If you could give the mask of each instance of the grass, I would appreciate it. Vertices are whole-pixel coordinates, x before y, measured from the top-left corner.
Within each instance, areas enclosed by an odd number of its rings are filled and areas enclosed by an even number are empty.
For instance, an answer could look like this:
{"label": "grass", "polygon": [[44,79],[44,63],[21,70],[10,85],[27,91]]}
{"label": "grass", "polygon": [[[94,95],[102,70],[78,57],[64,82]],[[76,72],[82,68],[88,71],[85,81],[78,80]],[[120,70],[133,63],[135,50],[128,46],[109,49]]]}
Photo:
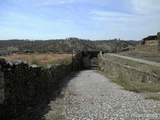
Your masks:
{"label": "grass", "polygon": [[[160,101],[160,95],[151,95],[145,98],[146,99],[151,99],[155,100]],[[160,112],[160,111],[159,110],[159,112]]]}
{"label": "grass", "polygon": [[128,66],[129,66],[142,70],[142,71],[154,74],[160,74],[160,67],[158,67],[146,64],[137,62],[130,60],[125,59],[114,56],[106,55],[105,58],[107,58],[107,59],[115,62],[121,64]]}
{"label": "grass", "polygon": [[126,90],[138,93],[150,92],[154,92],[154,94],[152,95],[148,95],[150,96],[145,97],[145,99],[151,99],[155,100],[160,101],[160,96],[159,94],[155,94],[155,91],[156,92],[160,92],[160,86],[158,85],[154,85],[147,83],[143,83],[135,81],[131,81],[126,78],[125,78],[121,76],[117,77],[113,76],[113,74],[108,72],[100,71],[98,72],[111,80],[110,81],[115,83],[123,87],[124,89],[125,90]]}
{"label": "grass", "polygon": [[25,61],[29,64],[36,64],[41,66],[45,66],[47,64],[53,64],[51,65],[58,64],[66,64],[71,62],[72,60],[72,55],[70,54],[15,54],[17,55],[8,56],[4,57],[4,59],[14,61],[20,60]]}
{"label": "grass", "polygon": [[147,83],[143,83],[135,81],[131,81],[126,78],[122,77],[123,76],[117,77],[113,77],[112,75],[112,78],[110,73],[103,72],[99,72],[104,75],[108,78],[111,80],[109,81],[116,83],[121,86],[126,90],[131,91],[138,93],[149,92],[160,92],[160,86],[158,85],[151,84]]}
{"label": "grass", "polygon": [[110,81],[113,82],[117,83],[117,84],[122,86],[122,88],[123,86],[125,90],[127,90],[139,93],[144,92],[160,92],[160,86],[156,85],[152,85],[147,83],[143,83],[134,81],[131,81],[123,77],[119,77],[113,80]]}

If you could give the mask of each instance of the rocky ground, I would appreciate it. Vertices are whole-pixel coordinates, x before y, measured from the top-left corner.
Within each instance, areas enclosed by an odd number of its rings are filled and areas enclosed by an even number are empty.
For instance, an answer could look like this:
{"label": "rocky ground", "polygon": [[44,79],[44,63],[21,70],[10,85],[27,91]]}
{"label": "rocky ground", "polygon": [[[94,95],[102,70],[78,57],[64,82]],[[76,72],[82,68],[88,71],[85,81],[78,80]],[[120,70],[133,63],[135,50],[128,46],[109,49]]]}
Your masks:
{"label": "rocky ground", "polygon": [[123,88],[114,83],[109,82],[109,80],[102,75],[101,75],[95,70],[84,70],[86,71],[81,71],[76,74],[70,81],[68,84],[68,86],[63,89],[59,97],[54,100],[51,100],[47,107],[51,109],[44,109],[46,110],[44,115],[43,115],[42,119],[49,120],[160,120],[160,102],[158,101],[150,100],[146,100],[142,94],[135,93],[123,90]]}

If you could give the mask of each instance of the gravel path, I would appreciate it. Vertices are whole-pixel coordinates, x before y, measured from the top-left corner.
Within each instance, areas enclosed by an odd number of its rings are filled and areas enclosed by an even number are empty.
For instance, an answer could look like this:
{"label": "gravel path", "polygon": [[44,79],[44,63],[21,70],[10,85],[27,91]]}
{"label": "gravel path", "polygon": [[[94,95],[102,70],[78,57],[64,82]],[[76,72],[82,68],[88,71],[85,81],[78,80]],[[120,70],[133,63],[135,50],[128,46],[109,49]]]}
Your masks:
{"label": "gravel path", "polygon": [[101,75],[95,70],[87,70],[77,73],[76,75],[69,83],[67,87],[63,89],[62,93],[62,97],[58,98],[55,100],[50,102],[49,107],[50,105],[51,109],[48,113],[43,116],[47,120],[160,120],[160,113],[157,112],[158,111],[160,112],[160,103],[159,101],[149,100],[145,100],[141,94],[139,94],[123,90],[123,88],[114,83],[112,83],[102,75]]}
{"label": "gravel path", "polygon": [[109,55],[118,57],[130,60],[138,62],[147,64],[155,66],[160,67],[160,63],[158,63],[154,62],[141,59],[130,57],[119,55],[115,54],[111,54],[107,53],[106,55],[105,53],[105,56]]}

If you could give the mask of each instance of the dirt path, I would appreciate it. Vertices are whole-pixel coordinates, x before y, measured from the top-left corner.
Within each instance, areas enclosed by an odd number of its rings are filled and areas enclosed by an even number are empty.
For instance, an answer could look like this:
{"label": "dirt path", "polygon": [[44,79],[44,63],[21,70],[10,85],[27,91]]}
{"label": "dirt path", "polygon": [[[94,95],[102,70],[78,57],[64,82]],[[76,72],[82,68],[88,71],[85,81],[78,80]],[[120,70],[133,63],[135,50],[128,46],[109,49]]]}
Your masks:
{"label": "dirt path", "polygon": [[122,87],[121,87],[114,83],[112,83],[102,75],[101,75],[95,70],[85,70],[87,71],[82,71],[76,74],[77,75],[73,78],[72,78],[67,87],[63,89],[61,93],[61,97],[56,99],[56,100],[50,102],[49,106],[51,109],[44,115],[44,119],[47,120],[148,120],[152,119],[156,120],[160,120],[160,113],[157,112],[157,110],[160,110],[160,102],[158,101],[150,100],[146,100],[139,94],[123,90]]}
{"label": "dirt path", "polygon": [[160,67],[160,63],[158,63],[154,62],[141,59],[130,57],[119,55],[115,54],[111,54],[107,53],[106,55],[105,53],[105,56],[108,55],[114,56],[126,59],[138,62],[147,64],[155,66]]}

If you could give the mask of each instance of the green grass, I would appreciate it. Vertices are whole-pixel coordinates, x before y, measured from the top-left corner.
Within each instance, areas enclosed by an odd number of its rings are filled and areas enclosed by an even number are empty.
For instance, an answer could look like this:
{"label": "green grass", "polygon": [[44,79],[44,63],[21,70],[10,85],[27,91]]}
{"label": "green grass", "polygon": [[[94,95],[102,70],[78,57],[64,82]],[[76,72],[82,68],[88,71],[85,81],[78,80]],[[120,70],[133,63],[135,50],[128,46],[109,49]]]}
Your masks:
{"label": "green grass", "polygon": [[147,83],[143,83],[135,81],[131,81],[127,79],[122,77],[119,77],[113,80],[110,81],[113,82],[117,83],[117,84],[122,86],[122,88],[123,86],[125,90],[127,90],[139,93],[144,92],[160,92],[160,86],[156,85],[152,85]]}
{"label": "green grass", "polygon": [[104,75],[108,78],[111,80],[109,81],[116,83],[121,86],[126,90],[131,91],[138,93],[147,92],[160,92],[160,87],[159,85],[155,85],[147,83],[143,83],[135,81],[131,81],[126,78],[122,77],[123,76],[117,77],[112,78],[110,73],[103,72],[99,72]]}
{"label": "green grass", "polygon": [[145,98],[146,99],[151,99],[155,100],[160,101],[160,95],[152,95]]}

